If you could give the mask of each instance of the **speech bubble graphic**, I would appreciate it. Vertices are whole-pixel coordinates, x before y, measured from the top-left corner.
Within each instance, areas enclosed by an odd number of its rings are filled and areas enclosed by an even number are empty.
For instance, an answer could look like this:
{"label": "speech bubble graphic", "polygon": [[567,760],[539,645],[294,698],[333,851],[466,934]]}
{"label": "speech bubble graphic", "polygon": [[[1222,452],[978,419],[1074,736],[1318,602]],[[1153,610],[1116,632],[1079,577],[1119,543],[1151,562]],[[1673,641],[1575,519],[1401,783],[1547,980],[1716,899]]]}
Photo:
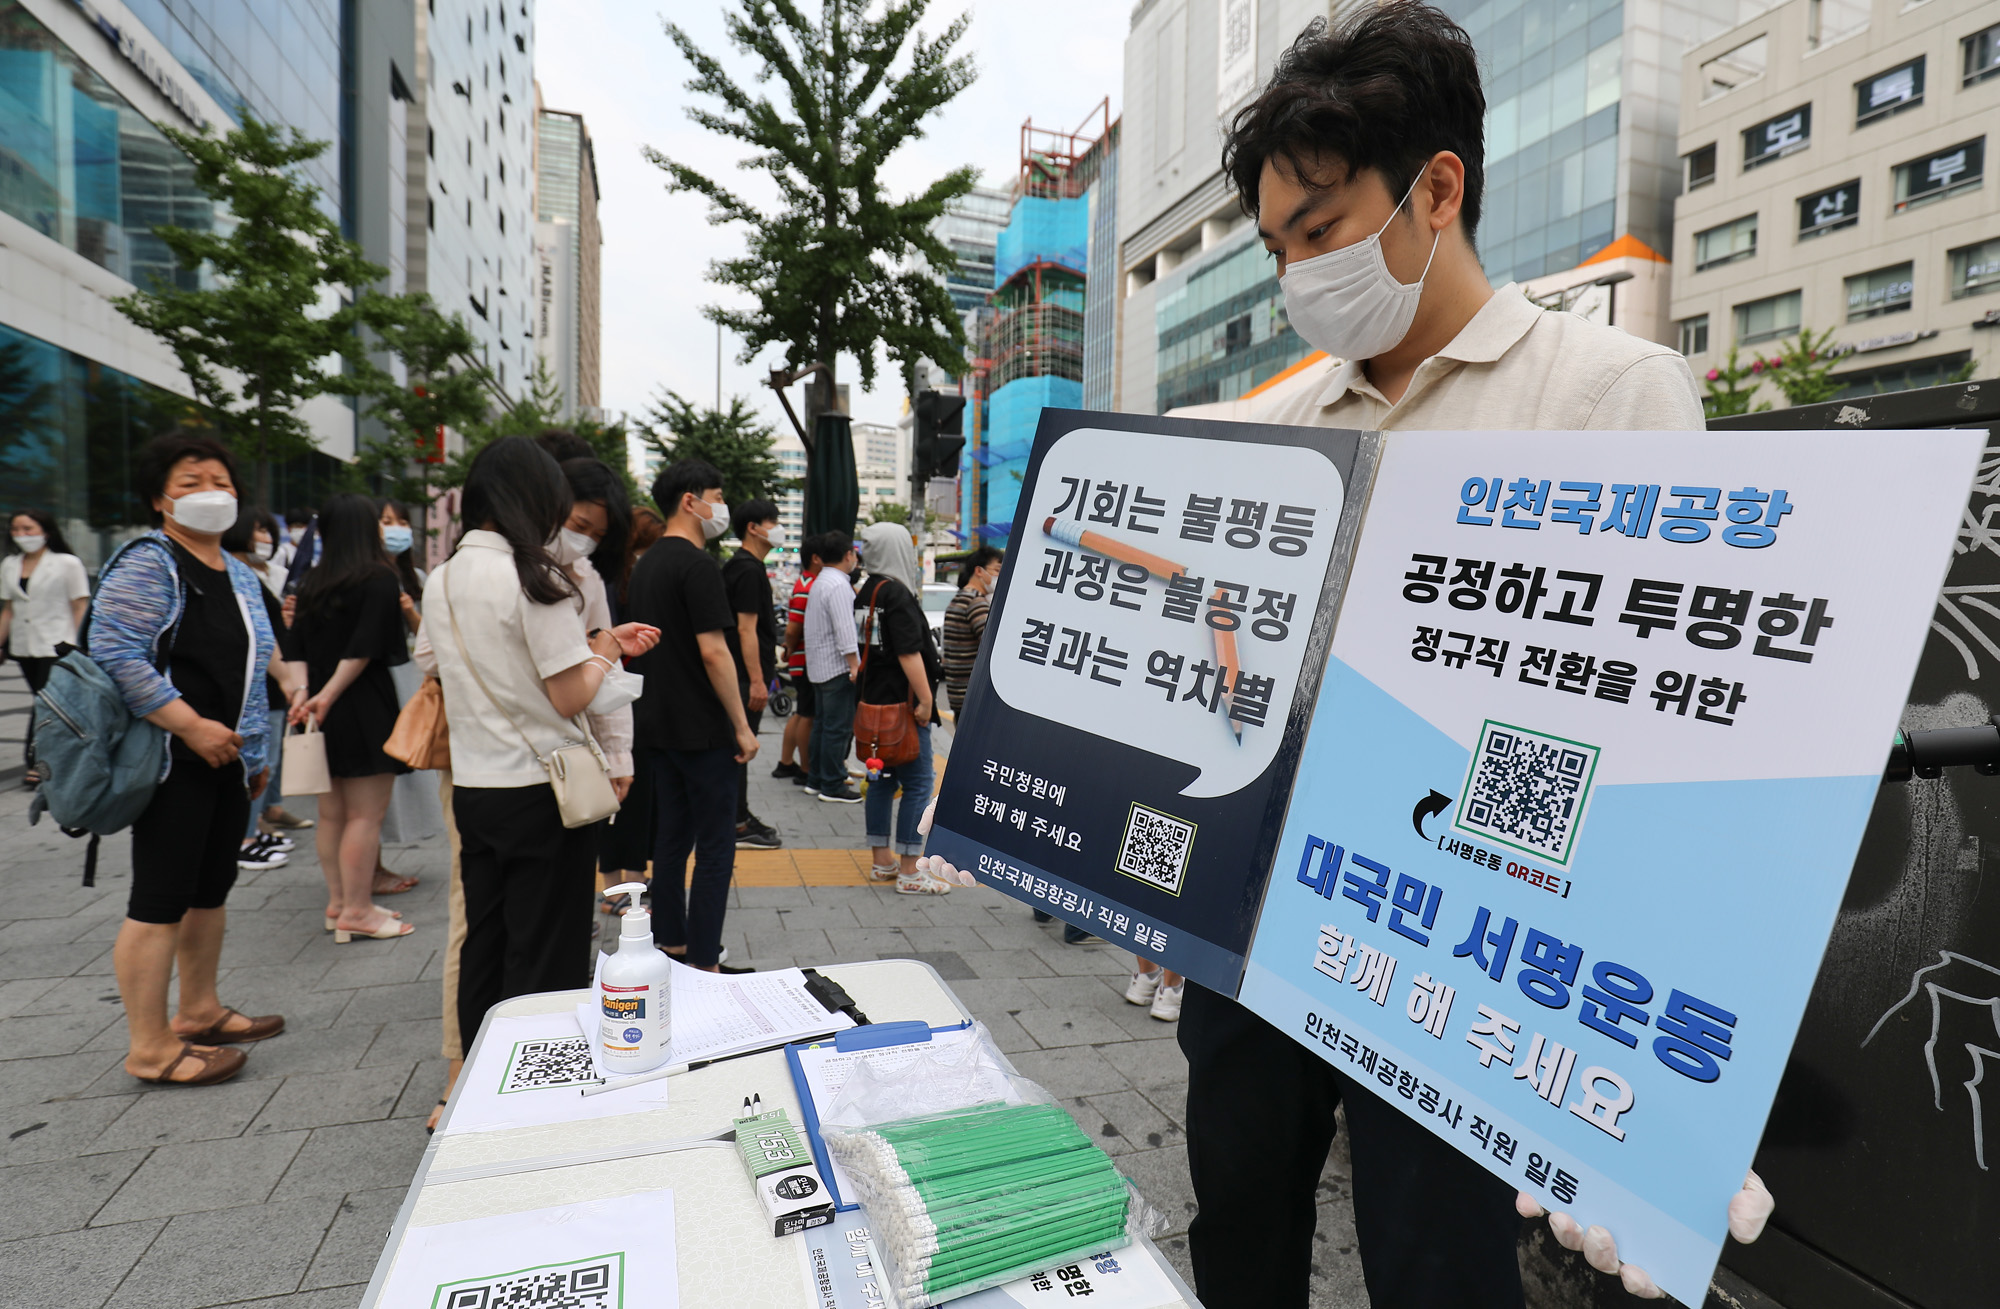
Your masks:
{"label": "speech bubble graphic", "polygon": [[1180,794],[1201,798],[1229,795],[1255,780],[1273,760],[1293,701],[1345,497],[1342,477],[1327,456],[1304,446],[1244,445],[1187,437],[1080,427],[1055,440],[1044,457],[1030,501],[1015,509],[1026,528],[990,638],[989,674],[995,693],[1013,709],[1196,766],[1201,772]]}

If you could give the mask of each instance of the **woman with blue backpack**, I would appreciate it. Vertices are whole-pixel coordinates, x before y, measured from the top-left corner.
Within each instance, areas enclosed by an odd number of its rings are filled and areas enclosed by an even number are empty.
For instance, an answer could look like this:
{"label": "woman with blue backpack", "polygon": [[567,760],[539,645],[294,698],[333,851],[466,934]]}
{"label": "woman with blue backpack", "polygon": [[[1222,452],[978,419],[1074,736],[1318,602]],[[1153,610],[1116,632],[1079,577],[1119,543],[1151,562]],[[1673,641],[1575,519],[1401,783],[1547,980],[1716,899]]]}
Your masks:
{"label": "woman with blue backpack", "polygon": [[[168,733],[158,786],[132,828],[132,890],[112,957],[130,1031],[126,1070],[143,1081],[180,1086],[212,1084],[237,1075],[248,1059],[236,1045],[277,1036],[286,1026],[281,1016],[248,1017],[223,1004],[216,993],[217,969],[226,923],[225,900],[237,877],[239,845],[252,800],[266,784],[271,750],[264,681],[276,647],[257,575],[222,549],[221,537],[238,519],[235,470],[229,451],[210,439],[175,430],[156,438],[138,458],[138,495],[149,508],[156,529],[122,548],[102,569],[86,636],[90,657],[116,684],[130,711]],[[177,963],[180,977],[178,1006],[170,1018],[167,993]]]}

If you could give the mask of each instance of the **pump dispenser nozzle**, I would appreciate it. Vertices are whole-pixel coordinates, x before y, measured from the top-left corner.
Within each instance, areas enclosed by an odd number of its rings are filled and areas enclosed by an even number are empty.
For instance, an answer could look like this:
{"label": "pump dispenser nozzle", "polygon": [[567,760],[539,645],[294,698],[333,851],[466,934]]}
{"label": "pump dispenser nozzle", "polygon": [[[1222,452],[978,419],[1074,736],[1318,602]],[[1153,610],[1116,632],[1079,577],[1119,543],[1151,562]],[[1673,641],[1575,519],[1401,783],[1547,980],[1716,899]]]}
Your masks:
{"label": "pump dispenser nozzle", "polygon": [[640,897],[650,889],[643,883],[633,882],[618,885],[607,889],[605,895],[629,894],[631,898],[631,907],[624,911],[621,921],[621,941],[628,939],[640,939],[651,940],[650,912],[641,905]]}

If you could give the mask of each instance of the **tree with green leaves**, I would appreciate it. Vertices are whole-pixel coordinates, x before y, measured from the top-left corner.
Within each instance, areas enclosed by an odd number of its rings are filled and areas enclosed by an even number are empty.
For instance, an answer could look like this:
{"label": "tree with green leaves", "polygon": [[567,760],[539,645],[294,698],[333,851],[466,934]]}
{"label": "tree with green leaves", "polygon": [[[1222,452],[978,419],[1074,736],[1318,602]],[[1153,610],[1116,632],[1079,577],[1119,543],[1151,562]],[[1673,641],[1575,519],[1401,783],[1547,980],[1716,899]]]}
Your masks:
{"label": "tree with green leaves", "polygon": [[487,443],[505,436],[537,437],[547,430],[559,428],[573,433],[591,446],[594,454],[616,472],[633,502],[644,502],[647,496],[630,475],[628,429],[622,419],[609,422],[584,414],[566,422],[561,419],[563,404],[559,386],[544,359],[536,358],[528,393],[462,429],[462,450],[442,468],[436,482],[440,488],[462,486],[474,457]]}
{"label": "tree with green leaves", "polygon": [[1772,358],[1764,361],[1766,376],[1786,397],[1789,404],[1796,406],[1823,402],[1833,398],[1841,385],[1830,376],[1834,364],[1843,356],[1844,348],[1835,348],[1833,328],[1816,333],[1811,329],[1802,329],[1797,339],[1781,346]]}
{"label": "tree with green leaves", "polygon": [[[1721,366],[1710,369],[1705,376],[1704,412],[1707,417],[1730,416],[1753,412],[1752,403],[1765,371],[1764,361],[1755,357],[1747,364],[1739,362],[1739,348],[1732,345],[1726,360]],[[1757,401],[1754,411],[1761,412],[1771,408],[1769,401]]]}
{"label": "tree with green leaves", "polygon": [[[686,111],[698,125],[750,148],[744,166],[770,175],[779,201],[768,213],[698,170],[647,147],[646,156],[669,175],[668,192],[695,192],[709,199],[711,223],[744,225],[748,246],[744,256],[710,264],[709,281],[748,293],[755,306],[744,310],[705,306],[702,315],[738,334],[742,364],[776,343],[794,369],[818,361],[834,371],[843,351],[857,358],[865,386],[875,383],[877,346],[884,346],[902,374],[926,357],[955,375],[964,371],[964,329],[936,270],[955,269],[955,257],[931,229],[934,221],[978,180],[972,168],[955,169],[914,196],[898,201],[883,188],[880,178],[896,150],[922,135],[922,124],[974,81],[970,56],[952,55],[971,19],[963,14],[930,40],[917,27],[931,0],[822,0],[815,18],[792,0],[738,0],[725,20],[730,45],[761,63],[757,83],[776,81],[783,104],[743,86],[673,22],[665,31],[696,72],[686,89],[721,102],[720,110],[693,106]],[[836,395],[832,371],[819,382],[821,397]]]}
{"label": "tree with green leaves", "polygon": [[379,344],[402,361],[408,379],[400,386],[385,377],[366,412],[384,428],[384,436],[367,444],[357,459],[358,468],[381,492],[408,505],[425,520],[434,493],[443,487],[444,456],[443,430],[449,428],[462,434],[488,418],[493,384],[489,371],[475,359],[476,338],[459,315],[442,316],[426,294],[399,298],[375,329]]}
{"label": "tree with green leaves", "polygon": [[[771,451],[776,432],[756,415],[741,397],[731,397],[727,411],[696,405],[668,389],[655,398],[639,433],[669,463],[695,458],[710,463],[722,473],[725,499],[734,505],[761,498],[773,498],[779,491],[793,488],[794,482],[785,478]],[[675,507],[658,506],[664,514]]]}
{"label": "tree with green leaves", "polygon": [[[226,215],[213,231],[165,225],[153,229],[185,272],[204,274],[188,286],[155,284],[113,301],[130,320],[164,340],[222,433],[256,468],[258,500],[268,503],[272,463],[303,455],[316,447],[300,407],[321,394],[364,395],[380,386],[384,375],[367,360],[361,328],[377,329],[395,318],[391,299],[369,289],[386,276],[319,206],[320,193],[296,169],[324,152],[329,144],[265,122],[245,107],[242,126],[221,135],[160,129],[192,162],[196,186]],[[337,301],[331,313],[322,311],[330,293]]]}

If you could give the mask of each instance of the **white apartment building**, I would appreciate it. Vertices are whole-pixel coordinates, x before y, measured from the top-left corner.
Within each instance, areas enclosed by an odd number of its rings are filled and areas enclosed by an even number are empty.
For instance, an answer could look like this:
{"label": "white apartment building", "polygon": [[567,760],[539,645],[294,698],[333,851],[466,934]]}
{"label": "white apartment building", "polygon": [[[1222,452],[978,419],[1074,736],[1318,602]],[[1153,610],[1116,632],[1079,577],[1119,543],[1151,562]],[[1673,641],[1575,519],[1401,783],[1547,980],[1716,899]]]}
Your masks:
{"label": "white apartment building", "polygon": [[[1807,329],[1831,329],[1849,353],[1835,372],[1846,396],[1941,383],[1969,368],[1980,378],[2000,375],[2000,188],[1987,183],[1984,170],[2000,137],[2000,9],[1988,0],[1854,0],[1845,7],[1823,0],[1790,0],[1692,50],[1684,59],[1680,142],[1686,189],[1677,202],[1672,305],[1682,347],[1699,375],[1721,364],[1735,344],[1748,359]],[[1763,398],[1784,401],[1768,386]]]}
{"label": "white apartment building", "polygon": [[[421,188],[422,200],[412,204],[412,218],[423,215],[420,283],[444,313],[459,313],[476,336],[480,355],[508,397],[527,394],[536,357],[535,190],[534,0],[438,0],[416,6],[423,132],[412,129],[413,147],[420,139],[424,158],[409,171],[413,194]],[[418,244],[418,225],[412,221],[411,245]]]}
{"label": "white apartment building", "polygon": [[804,533],[804,498],[803,483],[807,473],[807,452],[797,434],[788,429],[780,432],[773,444],[772,453],[779,466],[781,478],[799,482],[798,486],[778,491],[771,497],[779,507],[780,523],[786,530],[791,547],[796,548],[802,540]]}

